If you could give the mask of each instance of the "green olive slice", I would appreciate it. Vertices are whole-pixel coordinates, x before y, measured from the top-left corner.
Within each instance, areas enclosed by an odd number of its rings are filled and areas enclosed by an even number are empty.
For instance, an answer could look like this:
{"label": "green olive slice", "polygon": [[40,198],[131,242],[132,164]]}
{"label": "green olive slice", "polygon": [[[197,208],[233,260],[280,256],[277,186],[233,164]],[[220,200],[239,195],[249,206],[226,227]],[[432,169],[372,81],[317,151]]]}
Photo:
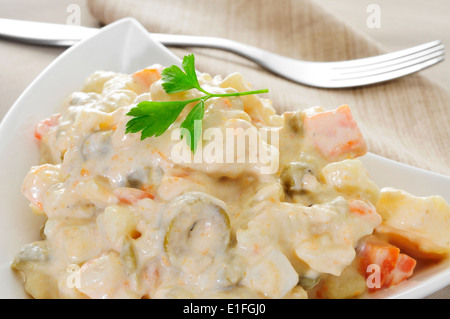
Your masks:
{"label": "green olive slice", "polygon": [[204,193],[188,193],[179,197],[174,206],[176,213],[169,223],[164,242],[164,248],[172,264],[184,271],[198,270],[206,267],[219,255],[224,253],[230,241],[230,221],[225,209],[225,204],[217,199]]}

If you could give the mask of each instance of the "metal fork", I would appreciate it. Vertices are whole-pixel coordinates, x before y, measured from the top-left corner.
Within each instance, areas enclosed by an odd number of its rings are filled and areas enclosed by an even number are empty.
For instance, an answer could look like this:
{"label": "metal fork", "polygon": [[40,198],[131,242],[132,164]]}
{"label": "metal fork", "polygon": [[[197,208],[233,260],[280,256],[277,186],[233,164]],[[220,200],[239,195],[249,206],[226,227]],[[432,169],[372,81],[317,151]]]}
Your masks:
{"label": "metal fork", "polygon": [[249,59],[264,68],[284,78],[306,85],[324,88],[341,88],[362,86],[387,81],[417,72],[444,60],[444,45],[438,40],[395,52],[361,59],[333,62],[313,62],[297,60],[283,56],[255,47],[231,40],[222,38],[165,34],[152,33],[153,37],[165,45],[183,47],[189,46],[194,47],[205,47],[226,50]]}
{"label": "metal fork", "polygon": [[[439,41],[434,41],[396,52],[360,59],[335,62],[316,62],[302,61],[286,57],[252,46],[228,39],[213,37],[151,33],[154,39],[167,46],[188,47],[204,47],[225,50],[244,57],[258,64],[262,67],[284,78],[306,85],[323,88],[341,88],[362,86],[386,81],[401,77],[424,69],[444,60],[444,45]],[[69,46],[85,38],[96,34],[100,29],[87,27],[5,19],[0,19],[0,37],[30,43],[57,46]]]}

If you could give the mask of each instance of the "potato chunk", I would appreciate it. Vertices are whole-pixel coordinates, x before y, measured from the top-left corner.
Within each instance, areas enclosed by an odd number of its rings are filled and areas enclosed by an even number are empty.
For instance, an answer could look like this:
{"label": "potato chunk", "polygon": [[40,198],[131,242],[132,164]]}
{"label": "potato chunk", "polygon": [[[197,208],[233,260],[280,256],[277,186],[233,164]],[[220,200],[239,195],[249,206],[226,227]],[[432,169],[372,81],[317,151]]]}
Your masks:
{"label": "potato chunk", "polygon": [[370,180],[368,173],[360,161],[356,159],[346,160],[338,162],[331,163],[324,167],[322,171],[325,182],[347,198],[350,198],[367,200],[374,204],[376,203],[379,197],[379,190],[376,184]]}
{"label": "potato chunk", "polygon": [[34,212],[40,214],[44,214],[44,199],[49,188],[54,185],[64,180],[64,178],[59,165],[44,164],[40,166],[33,166],[29,172],[24,179],[22,187],[22,191],[25,197],[29,200]]}
{"label": "potato chunk", "polygon": [[377,229],[377,232],[389,235],[391,240],[397,245],[416,257],[427,258],[442,257],[450,252],[450,206],[441,196],[417,197],[412,195],[404,191],[391,188],[385,188],[381,190],[381,196],[376,206],[378,213],[382,216],[383,222]]}
{"label": "potato chunk", "polygon": [[284,254],[279,251],[280,250],[273,249],[266,254],[261,261],[248,269],[244,277],[244,285],[248,286],[253,289],[259,292],[266,297],[278,299],[283,297],[293,288],[298,284],[298,275]]}
{"label": "potato chunk", "polygon": [[93,299],[107,299],[112,298],[116,299],[123,298],[137,298],[130,290],[131,283],[126,274],[123,262],[117,252],[109,252],[101,255],[83,264],[80,270],[80,286],[76,289]]}
{"label": "potato chunk", "polygon": [[344,269],[340,276],[336,276],[330,275],[325,278],[319,285],[315,292],[317,298],[344,299],[354,298],[359,296],[366,292],[367,288],[366,283],[366,279],[359,271],[357,262],[353,262],[353,263]]}

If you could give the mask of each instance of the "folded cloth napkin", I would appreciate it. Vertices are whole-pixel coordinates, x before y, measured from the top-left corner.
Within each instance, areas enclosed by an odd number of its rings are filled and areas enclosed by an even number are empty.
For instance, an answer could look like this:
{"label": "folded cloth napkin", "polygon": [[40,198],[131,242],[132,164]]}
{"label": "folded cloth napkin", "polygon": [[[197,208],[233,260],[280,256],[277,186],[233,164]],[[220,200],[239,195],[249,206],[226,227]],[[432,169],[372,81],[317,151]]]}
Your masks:
{"label": "folded cloth napkin", "polygon": [[[181,57],[191,51],[197,56],[197,66],[200,71],[224,76],[238,70],[255,88],[269,88],[274,107],[280,112],[319,105],[329,110],[343,104],[348,104],[360,126],[371,152],[408,164],[450,176],[450,93],[421,74],[416,74],[385,83],[361,88],[330,90],[303,86],[278,77],[264,70],[251,62],[230,53],[212,49],[184,48],[171,49]],[[104,24],[129,16],[136,18],[151,32],[224,37],[259,47],[288,57],[316,61],[334,61],[361,58],[386,52],[381,46],[347,25],[310,0],[243,0],[239,1],[203,0],[88,0],[88,5],[93,15]]]}

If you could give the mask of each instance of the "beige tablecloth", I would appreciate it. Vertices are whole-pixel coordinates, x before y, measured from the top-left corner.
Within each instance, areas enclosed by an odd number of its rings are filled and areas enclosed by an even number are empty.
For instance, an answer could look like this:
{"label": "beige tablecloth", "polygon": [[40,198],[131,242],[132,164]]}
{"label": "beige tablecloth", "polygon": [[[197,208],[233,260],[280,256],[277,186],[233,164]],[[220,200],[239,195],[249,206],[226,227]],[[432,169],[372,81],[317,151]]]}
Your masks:
{"label": "beige tablecloth", "polygon": [[[88,8],[84,1],[57,1],[41,0],[32,2],[0,0],[1,17],[16,18],[65,23],[68,14],[66,10],[69,4],[76,3],[82,7],[82,25],[95,26],[99,22],[106,24],[126,16],[136,17],[148,30],[155,32],[216,36],[228,38],[253,45],[290,57],[308,60],[323,61],[343,60],[370,56],[387,51],[386,47],[343,21],[342,16],[338,17],[319,7],[314,0],[247,0],[243,1],[199,0],[87,0]],[[257,88],[268,88],[274,105],[279,112],[318,105],[330,110],[345,103],[349,105],[367,140],[371,152],[402,162],[450,176],[450,94],[445,87],[421,73],[379,85],[353,89],[325,90],[303,86],[280,78],[265,71],[251,62],[230,53],[209,49],[172,49],[180,57],[190,51],[196,55],[198,69],[213,74],[225,75],[238,70]],[[3,99],[0,103],[0,116],[4,115],[8,108],[30,81],[63,50],[54,48],[31,47],[21,44],[0,42],[0,88]],[[430,297],[436,298],[450,298],[450,291],[449,287]],[[328,0],[316,0],[326,6]],[[433,68],[441,68],[441,72],[446,72],[441,64]],[[363,12],[362,20],[368,14]],[[36,10],[44,13],[38,15]]]}

